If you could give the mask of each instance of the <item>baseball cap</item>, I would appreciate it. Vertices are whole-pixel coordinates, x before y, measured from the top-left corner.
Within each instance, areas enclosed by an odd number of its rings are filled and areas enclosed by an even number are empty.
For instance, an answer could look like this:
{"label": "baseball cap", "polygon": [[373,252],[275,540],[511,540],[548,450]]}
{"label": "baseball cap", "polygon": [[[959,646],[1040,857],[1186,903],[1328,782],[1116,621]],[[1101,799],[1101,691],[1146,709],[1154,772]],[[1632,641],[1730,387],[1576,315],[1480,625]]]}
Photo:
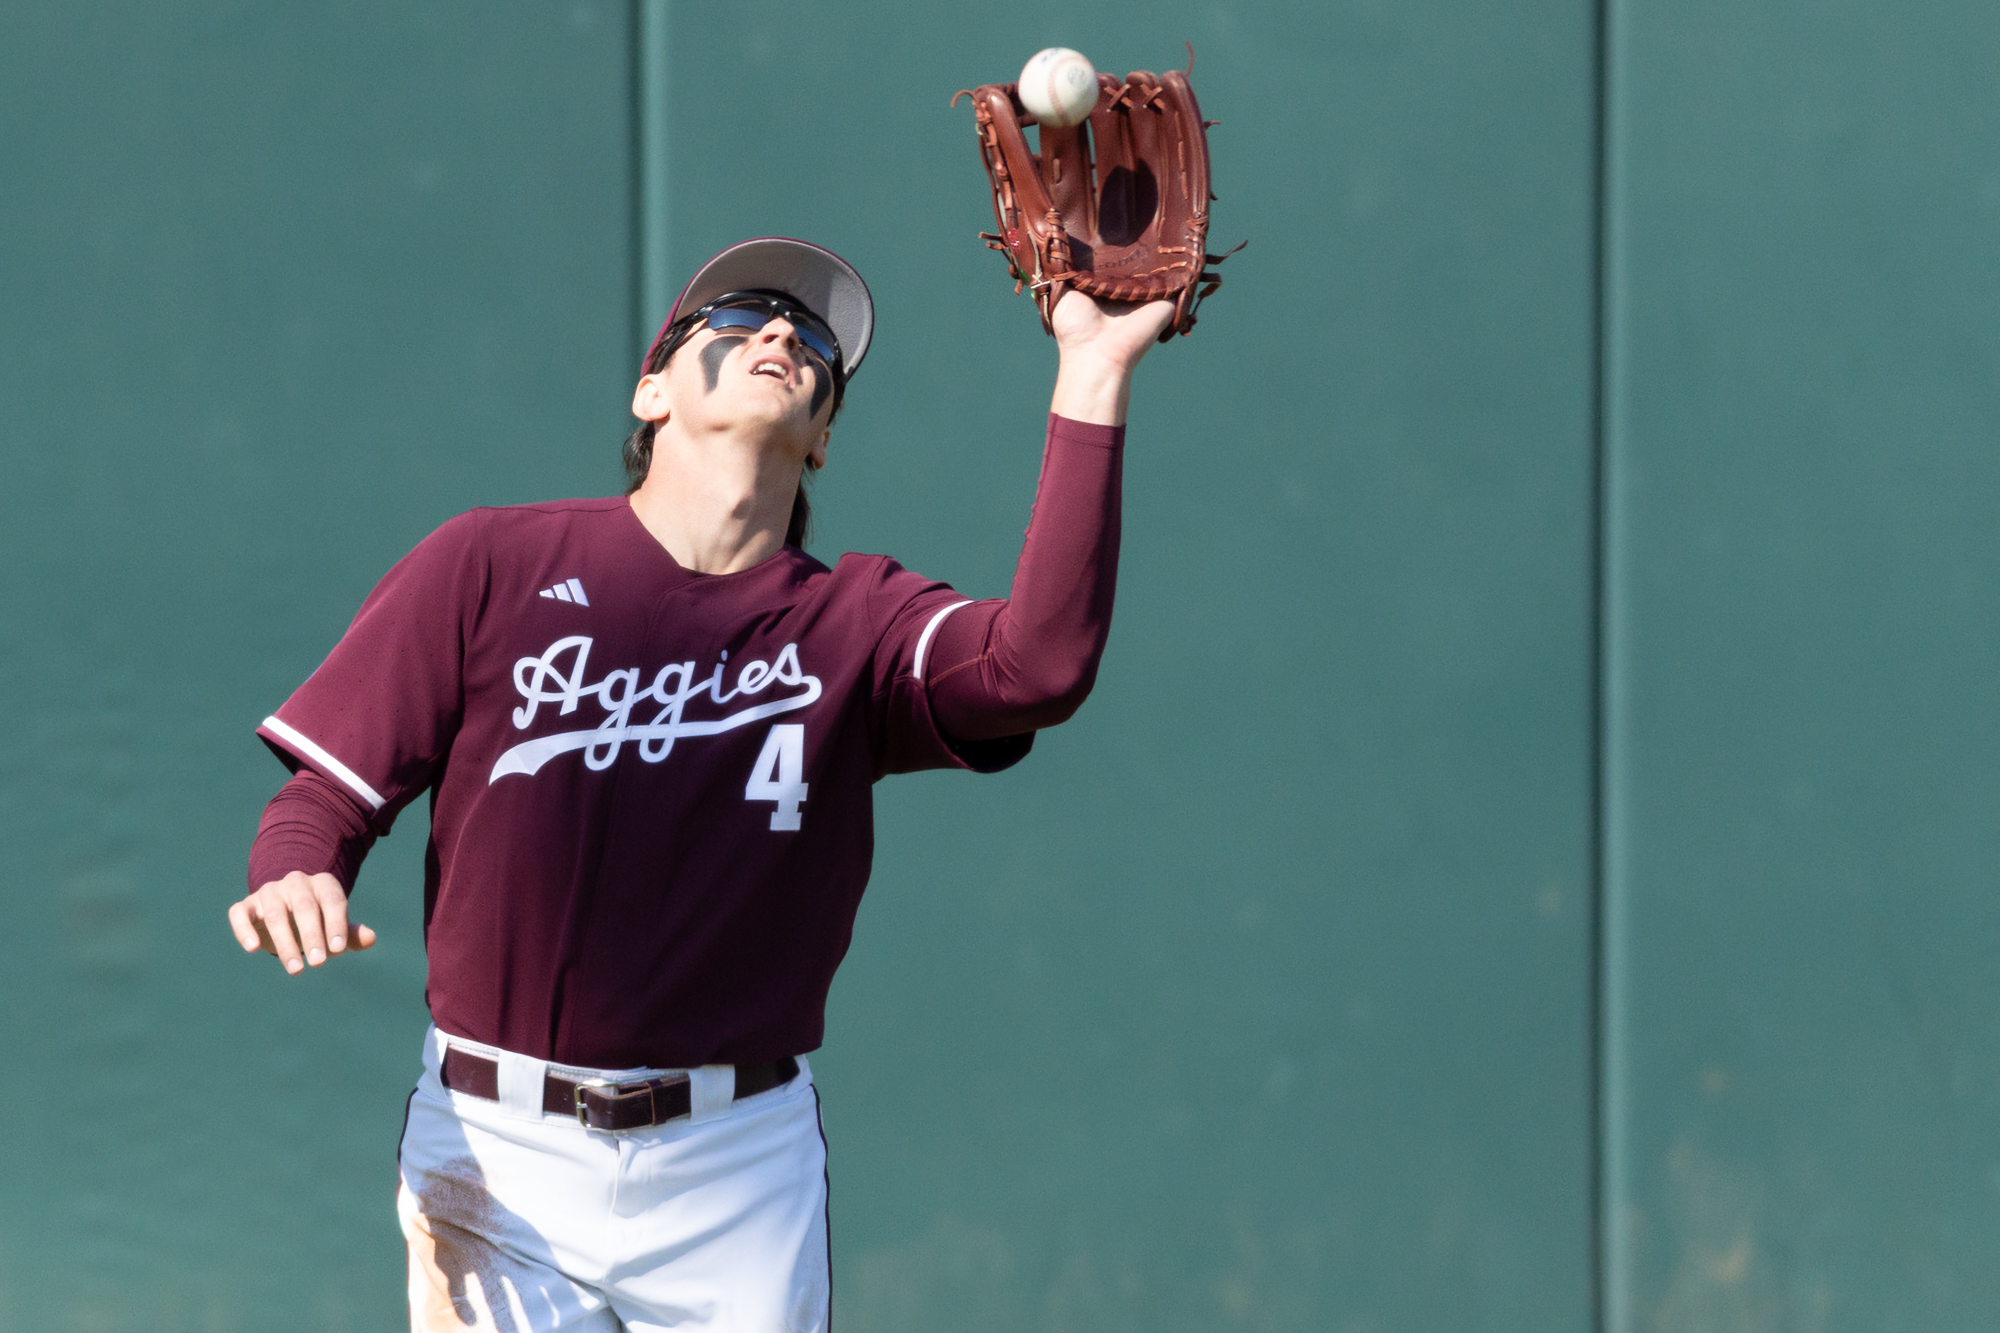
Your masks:
{"label": "baseball cap", "polygon": [[766,289],[785,293],[824,320],[839,341],[845,379],[850,379],[865,355],[872,336],[874,316],[872,299],[865,283],[853,267],[831,251],[803,240],[781,237],[761,237],[738,242],[708,260],[695,273],[668,312],[664,324],[648,350],[646,361],[675,321],[720,296],[739,291]]}

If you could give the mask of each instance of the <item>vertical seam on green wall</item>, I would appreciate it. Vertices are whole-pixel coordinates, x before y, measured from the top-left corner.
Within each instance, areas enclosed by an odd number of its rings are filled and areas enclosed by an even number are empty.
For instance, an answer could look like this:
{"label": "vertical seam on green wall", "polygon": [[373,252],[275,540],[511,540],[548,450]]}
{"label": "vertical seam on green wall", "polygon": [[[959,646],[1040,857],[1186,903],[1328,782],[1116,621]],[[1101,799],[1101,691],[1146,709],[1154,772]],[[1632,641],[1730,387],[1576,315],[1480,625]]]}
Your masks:
{"label": "vertical seam on green wall", "polygon": [[644,356],[645,284],[645,261],[647,226],[645,191],[647,143],[645,129],[645,112],[647,77],[644,65],[643,14],[645,0],[627,0],[626,17],[627,68],[629,109],[628,132],[628,216],[629,238],[628,270],[629,292],[628,318],[630,333],[638,344],[640,356]]}
{"label": "vertical seam on green wall", "polygon": [[1589,929],[1589,1115],[1588,1216],[1590,1231],[1589,1269],[1591,1320],[1596,1333],[1608,1333],[1612,1325],[1607,1223],[1614,1203],[1608,1196],[1610,1127],[1607,1078],[1611,1012],[1607,990],[1607,815],[1606,688],[1608,606],[1607,441],[1608,298],[1610,0],[1593,0],[1591,114],[1590,463],[1589,534],[1590,586],[1589,847],[1591,882]]}
{"label": "vertical seam on green wall", "polygon": [[630,31],[632,35],[634,268],[633,316],[637,345],[634,360],[644,355],[673,297],[669,251],[668,60],[669,0],[631,0]]}
{"label": "vertical seam on green wall", "polygon": [[1594,1267],[1598,1333],[1630,1333],[1631,1276],[1622,1201],[1628,1197],[1626,1135],[1628,1120],[1624,1034],[1627,1019],[1625,945],[1628,930],[1620,781],[1623,771],[1623,578],[1619,439],[1621,367],[1618,338],[1621,326],[1619,204],[1619,0],[1596,0],[1596,50],[1593,396],[1594,537],[1593,828],[1595,885],[1593,922]]}

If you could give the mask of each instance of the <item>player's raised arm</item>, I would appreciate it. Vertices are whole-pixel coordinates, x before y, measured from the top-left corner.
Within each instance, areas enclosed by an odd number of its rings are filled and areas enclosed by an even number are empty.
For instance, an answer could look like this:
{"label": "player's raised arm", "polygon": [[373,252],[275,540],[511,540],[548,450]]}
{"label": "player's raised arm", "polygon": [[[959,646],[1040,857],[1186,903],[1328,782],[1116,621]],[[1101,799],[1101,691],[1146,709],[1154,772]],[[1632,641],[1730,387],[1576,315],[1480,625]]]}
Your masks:
{"label": "player's raised arm", "polygon": [[1073,714],[1091,690],[1109,633],[1118,561],[1124,425],[1133,371],[1173,316],[1170,302],[1118,305],[1069,292],[1055,306],[1051,323],[1061,354],[1038,493],[1009,600],[972,603],[940,620],[922,668],[937,726],[956,747],[999,740],[1059,724]]}
{"label": "player's raised arm", "polygon": [[[1101,75],[1075,50],[1051,47],[1030,59],[1016,82],[969,88],[982,163],[991,187],[997,230],[983,237],[1006,256],[1009,277],[1030,294],[1061,352],[1047,445],[1034,513],[1008,601],[946,606],[927,627],[933,652],[912,654],[939,728],[963,760],[966,742],[990,741],[1055,724],[1069,717],[1091,688],[1108,633],[1117,559],[1122,451],[1132,371],[1157,339],[1191,332],[1200,303],[1222,285],[1214,267],[1228,257],[1208,251],[1210,189],[1207,128],[1186,73]],[[1037,121],[1040,127],[1032,149],[1022,131]]]}

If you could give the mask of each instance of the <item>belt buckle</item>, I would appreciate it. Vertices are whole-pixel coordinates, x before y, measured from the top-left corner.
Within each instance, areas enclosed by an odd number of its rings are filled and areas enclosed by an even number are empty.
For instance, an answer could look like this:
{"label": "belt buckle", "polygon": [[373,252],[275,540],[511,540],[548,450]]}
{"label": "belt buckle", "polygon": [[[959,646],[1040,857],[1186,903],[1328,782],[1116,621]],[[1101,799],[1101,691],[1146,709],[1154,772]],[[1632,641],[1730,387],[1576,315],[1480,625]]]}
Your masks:
{"label": "belt buckle", "polygon": [[656,1079],[627,1083],[615,1083],[605,1079],[577,1084],[572,1095],[579,1123],[586,1128],[612,1133],[623,1133],[652,1124],[651,1119],[640,1125],[593,1124],[589,1117],[588,1093],[596,1092],[603,1101],[608,1119],[615,1119],[615,1109],[619,1104],[643,1098],[649,1114],[652,1110]]}
{"label": "belt buckle", "polygon": [[588,1093],[594,1090],[617,1087],[606,1079],[575,1082],[572,1091],[574,1112],[580,1125],[588,1130],[599,1128],[591,1123],[589,1116],[589,1106],[586,1099]]}

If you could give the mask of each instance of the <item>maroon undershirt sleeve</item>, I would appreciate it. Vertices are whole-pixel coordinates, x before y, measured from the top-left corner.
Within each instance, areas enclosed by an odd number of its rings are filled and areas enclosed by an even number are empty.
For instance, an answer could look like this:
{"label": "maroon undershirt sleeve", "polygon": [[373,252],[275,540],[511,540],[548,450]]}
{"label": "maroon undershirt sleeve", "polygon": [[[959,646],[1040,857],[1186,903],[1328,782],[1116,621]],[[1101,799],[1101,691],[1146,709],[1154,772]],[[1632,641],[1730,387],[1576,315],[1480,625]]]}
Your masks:
{"label": "maroon undershirt sleeve", "polygon": [[377,838],[367,808],[338,784],[308,768],[300,768],[266,806],[249,858],[248,881],[251,892],[294,871],[334,874],[344,889],[351,891],[360,863]]}
{"label": "maroon undershirt sleeve", "polygon": [[938,627],[926,670],[933,714],[944,737],[954,742],[974,742],[1015,735],[1055,725],[1071,717],[1091,689],[1110,629],[1120,536],[1120,489],[1125,428],[1083,423],[1051,415],[1036,499],[1009,600],[977,602],[951,614]]}

